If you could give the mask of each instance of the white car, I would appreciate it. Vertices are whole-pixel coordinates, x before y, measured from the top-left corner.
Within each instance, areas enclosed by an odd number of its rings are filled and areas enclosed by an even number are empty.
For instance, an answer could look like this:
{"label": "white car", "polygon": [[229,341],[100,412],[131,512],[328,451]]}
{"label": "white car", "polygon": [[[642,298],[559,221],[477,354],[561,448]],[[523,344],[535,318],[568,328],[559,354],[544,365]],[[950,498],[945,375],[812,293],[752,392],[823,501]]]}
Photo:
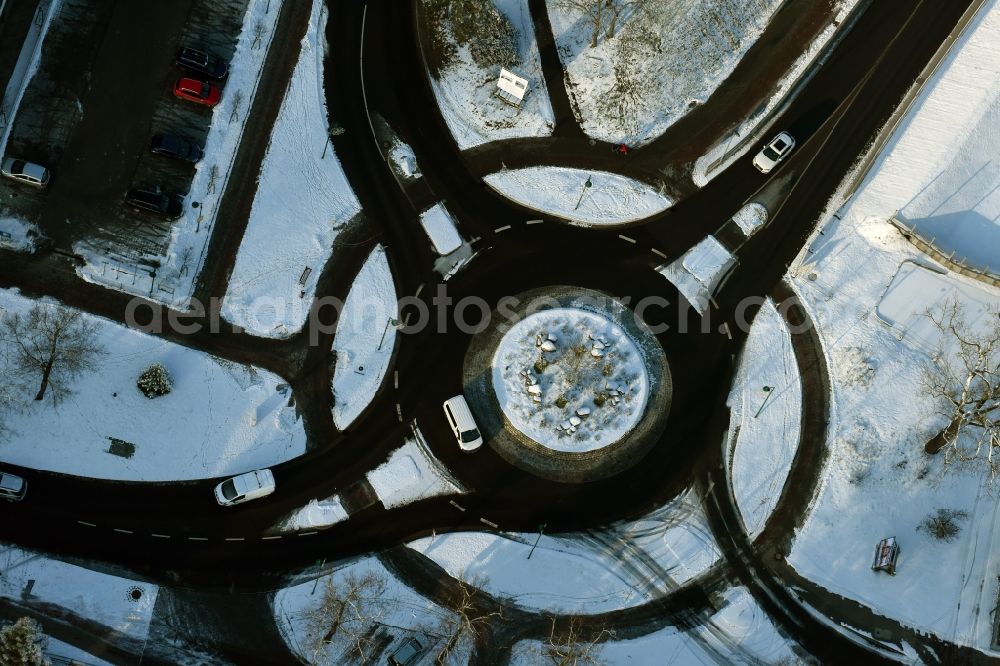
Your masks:
{"label": "white car", "polygon": [[223,506],[231,506],[272,494],[275,490],[275,481],[271,470],[263,469],[249,472],[235,476],[217,485],[214,492],[218,503]]}
{"label": "white car", "polygon": [[50,178],[50,173],[45,167],[23,160],[9,157],[4,159],[0,165],[0,172],[5,177],[40,188],[44,188],[48,185]]}
{"label": "white car", "polygon": [[0,498],[10,501],[20,501],[25,496],[27,485],[25,481],[20,477],[6,472],[0,472]]}
{"label": "white car", "polygon": [[796,143],[793,137],[786,132],[781,132],[775,137],[757,154],[753,160],[753,165],[762,173],[767,174],[794,149]]}
{"label": "white car", "polygon": [[461,450],[468,453],[474,452],[482,446],[483,440],[473,416],[463,395],[458,395],[445,401],[443,407],[448,423],[459,444]]}

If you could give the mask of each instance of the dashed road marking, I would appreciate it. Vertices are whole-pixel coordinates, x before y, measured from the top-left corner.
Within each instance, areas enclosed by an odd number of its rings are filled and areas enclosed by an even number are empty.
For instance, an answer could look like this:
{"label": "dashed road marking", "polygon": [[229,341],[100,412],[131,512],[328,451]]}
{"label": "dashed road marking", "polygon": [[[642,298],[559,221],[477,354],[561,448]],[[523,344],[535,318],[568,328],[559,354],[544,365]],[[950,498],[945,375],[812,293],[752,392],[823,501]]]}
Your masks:
{"label": "dashed road marking", "polygon": [[225,538],[225,541],[240,542],[245,541],[245,537],[233,537],[229,538]]}
{"label": "dashed road marking", "polygon": [[450,504],[457,509],[463,512],[467,511],[466,510],[466,509],[453,500],[449,500],[449,504]]}
{"label": "dashed road marking", "polygon": [[504,231],[508,230],[512,228],[512,227],[513,226],[508,224],[494,229],[494,233],[500,233]]}
{"label": "dashed road marking", "polygon": [[283,535],[278,535],[274,536],[265,536],[261,537],[263,541],[264,540],[270,540],[281,539]]}
{"label": "dashed road marking", "polygon": [[399,403],[396,403],[396,411],[399,422],[403,422],[403,415],[402,417],[401,407]]}
{"label": "dashed road marking", "polygon": [[720,327],[720,331],[725,333],[730,341],[734,338],[733,337],[729,328],[728,322],[726,322]]}
{"label": "dashed road marking", "polygon": [[189,535],[188,540],[195,541],[208,541],[208,538],[204,537],[200,537],[190,536]]}
{"label": "dashed road marking", "polygon": [[534,220],[530,220],[526,221],[527,226],[528,225],[541,224],[545,221],[544,220],[538,219]]}
{"label": "dashed road marking", "polygon": [[127,534],[133,534],[135,533],[131,530],[124,529],[120,528],[113,528],[113,531],[120,533]]}
{"label": "dashed road marking", "polygon": [[483,517],[481,517],[479,521],[493,528],[494,529],[498,529],[498,525],[494,522],[490,521]]}
{"label": "dashed road marking", "polygon": [[399,374],[398,370],[394,370],[394,389],[398,390],[399,386]]}
{"label": "dashed road marking", "polygon": [[423,289],[425,285],[424,283],[421,283],[418,287],[415,293],[415,298],[418,298]]}
{"label": "dashed road marking", "polygon": [[634,244],[636,244],[636,240],[630,237],[625,235],[619,234],[619,238],[627,242]]}
{"label": "dashed road marking", "polygon": [[307,531],[309,532],[304,532],[298,533],[298,536],[302,537],[304,536],[308,536],[317,534],[317,531]]}
{"label": "dashed road marking", "polygon": [[714,298],[713,296],[709,295],[709,300],[711,304],[715,309],[719,309],[719,306],[717,302]]}
{"label": "dashed road marking", "polygon": [[85,521],[79,520],[75,521],[82,525],[90,527],[96,527],[96,524]]}
{"label": "dashed road marking", "polygon": [[170,539],[172,537],[169,535],[162,534],[156,533],[151,533],[150,536],[156,538],[166,539]]}
{"label": "dashed road marking", "polygon": [[668,257],[666,254],[659,250],[655,248],[651,248],[651,252],[662,258],[667,259]]}

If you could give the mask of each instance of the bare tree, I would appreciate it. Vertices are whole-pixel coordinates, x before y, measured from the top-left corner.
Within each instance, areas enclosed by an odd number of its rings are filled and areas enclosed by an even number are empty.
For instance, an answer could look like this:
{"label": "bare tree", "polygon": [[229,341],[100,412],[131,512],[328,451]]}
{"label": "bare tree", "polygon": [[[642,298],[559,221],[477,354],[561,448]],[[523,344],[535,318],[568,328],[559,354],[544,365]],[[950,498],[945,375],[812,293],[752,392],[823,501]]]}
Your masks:
{"label": "bare tree", "polygon": [[550,633],[544,644],[542,650],[545,657],[557,666],[581,666],[587,664],[601,664],[599,657],[593,653],[597,644],[614,636],[614,632],[603,627],[593,630],[584,630],[582,620],[578,617],[571,617],[567,622],[559,623],[553,615],[550,619]]}
{"label": "bare tree", "polygon": [[86,321],[79,312],[52,306],[39,304],[34,306],[26,316],[15,314],[3,316],[0,337],[6,344],[8,354],[6,371],[15,384],[24,388],[38,381],[38,387],[34,400],[42,401],[48,391],[55,404],[70,392],[69,383],[83,372],[94,368],[97,359],[104,351],[98,342],[96,324]]}
{"label": "bare tree", "polygon": [[[1000,323],[996,312],[986,313],[993,323],[984,329],[972,330],[967,322],[964,308],[954,300],[950,300],[936,310],[929,312],[928,316],[945,336],[945,343],[938,352],[936,362],[926,370],[924,382],[925,392],[936,399],[949,423],[927,443],[925,449],[929,454],[945,450],[945,463],[980,460],[987,464],[991,483],[1000,471],[1000,460],[997,455],[1000,450]],[[947,348],[949,342],[954,350]]]}
{"label": "bare tree", "polygon": [[474,641],[481,630],[494,620],[503,618],[503,605],[489,597],[477,598],[476,588],[481,587],[482,580],[475,580],[470,583],[456,579],[457,593],[453,603],[448,605],[457,617],[444,622],[443,631],[449,638],[435,656],[435,663],[439,666],[445,665],[464,637],[471,637]]}
{"label": "bare tree", "polygon": [[375,646],[375,626],[388,612],[388,600],[384,599],[388,581],[383,573],[369,572],[362,575],[349,573],[341,578],[331,577],[325,585],[319,606],[306,612],[310,635],[313,641],[314,657],[322,653],[338,636],[342,638],[349,656],[359,661],[366,661],[372,657]]}
{"label": "bare tree", "polygon": [[614,37],[621,18],[626,17],[636,10],[644,7],[648,4],[648,0],[558,0],[558,6],[566,11],[581,14],[586,18],[591,28],[591,34],[590,47],[596,47],[603,36],[609,39]]}

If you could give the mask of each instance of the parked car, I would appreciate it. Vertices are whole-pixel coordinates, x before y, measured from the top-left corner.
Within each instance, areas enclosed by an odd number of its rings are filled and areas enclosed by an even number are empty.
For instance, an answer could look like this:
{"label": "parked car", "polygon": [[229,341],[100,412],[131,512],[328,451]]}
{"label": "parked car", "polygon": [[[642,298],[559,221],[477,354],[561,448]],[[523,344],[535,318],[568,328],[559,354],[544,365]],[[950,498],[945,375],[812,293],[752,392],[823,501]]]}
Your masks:
{"label": "parked car", "polygon": [[228,63],[222,59],[196,48],[188,47],[183,47],[177,52],[176,64],[181,67],[193,73],[215,80],[222,80],[228,76]]}
{"label": "parked car", "polygon": [[410,666],[416,663],[419,658],[427,651],[431,644],[429,639],[423,634],[417,634],[416,636],[407,638],[400,646],[395,649],[388,659],[388,663],[392,666]]}
{"label": "parked car", "polygon": [[203,148],[195,143],[191,141],[169,134],[157,134],[152,137],[151,144],[151,153],[173,158],[192,163],[198,162],[203,156]]}
{"label": "parked car", "polygon": [[183,201],[181,197],[163,192],[160,187],[158,185],[135,188],[129,191],[124,202],[132,208],[139,211],[152,213],[170,220],[176,219],[183,214]]}
{"label": "parked car", "polygon": [[237,475],[217,485],[214,492],[217,502],[223,506],[231,506],[272,494],[275,490],[275,483],[271,469],[261,469]]}
{"label": "parked car", "polygon": [[473,416],[463,395],[459,395],[444,401],[443,406],[445,415],[462,451],[469,452],[475,451],[482,446],[483,440]]}
{"label": "parked car", "polygon": [[796,143],[793,137],[786,132],[781,132],[768,143],[753,159],[753,165],[764,174],[768,173],[795,148]]}
{"label": "parked car", "polygon": [[46,188],[50,181],[50,173],[48,169],[40,165],[20,159],[7,157],[3,159],[0,165],[0,172],[5,177],[40,188]]}
{"label": "parked car", "polygon": [[184,77],[177,80],[174,86],[173,91],[175,96],[182,99],[210,107],[214,107],[219,101],[221,97],[221,92],[218,87],[208,82],[193,78]]}
{"label": "parked car", "polygon": [[9,501],[19,501],[23,499],[26,493],[27,484],[21,477],[5,472],[0,471],[0,497]]}

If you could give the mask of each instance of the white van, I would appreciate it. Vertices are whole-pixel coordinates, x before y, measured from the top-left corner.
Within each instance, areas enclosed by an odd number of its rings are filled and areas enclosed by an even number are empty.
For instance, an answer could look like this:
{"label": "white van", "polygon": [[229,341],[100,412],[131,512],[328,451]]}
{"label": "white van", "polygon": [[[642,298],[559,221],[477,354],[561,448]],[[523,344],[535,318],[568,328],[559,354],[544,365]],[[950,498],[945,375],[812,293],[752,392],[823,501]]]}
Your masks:
{"label": "white van", "polygon": [[473,452],[482,446],[483,440],[467,403],[463,395],[459,395],[446,400],[443,404],[445,415],[462,451]]}

